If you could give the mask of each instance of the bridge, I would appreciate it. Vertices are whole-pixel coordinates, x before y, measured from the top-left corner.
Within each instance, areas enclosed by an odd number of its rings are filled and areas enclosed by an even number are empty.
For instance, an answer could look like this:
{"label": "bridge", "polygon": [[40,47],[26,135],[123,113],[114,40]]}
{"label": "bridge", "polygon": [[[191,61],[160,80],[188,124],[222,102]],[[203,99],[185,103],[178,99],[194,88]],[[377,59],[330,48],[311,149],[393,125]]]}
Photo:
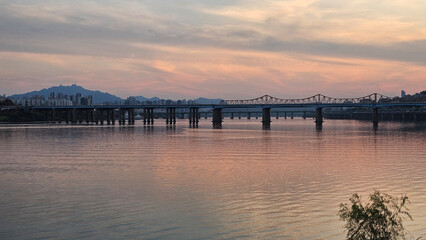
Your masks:
{"label": "bridge", "polygon": [[310,97],[298,99],[282,99],[266,95],[258,98],[242,100],[224,100],[217,104],[190,104],[180,105],[176,104],[160,105],[140,104],[142,105],[103,105],[81,106],[38,106],[28,107],[28,109],[36,111],[45,111],[52,121],[57,121],[57,116],[59,112],[65,115],[65,123],[75,123],[83,121],[103,124],[104,120],[109,124],[114,124],[117,118],[120,125],[125,124],[126,120],[125,115],[128,115],[128,124],[135,124],[135,109],[143,110],[143,123],[146,125],[153,125],[156,113],[163,111],[166,125],[172,125],[176,124],[177,109],[185,109],[188,113],[189,124],[193,126],[198,124],[200,117],[200,113],[199,109],[212,109],[213,127],[218,128],[222,127],[223,117],[222,109],[262,109],[262,123],[265,128],[269,127],[271,123],[271,109],[288,108],[311,109],[315,109],[315,122],[318,129],[322,129],[323,119],[323,108],[364,108],[371,109],[373,126],[377,128],[379,120],[379,108],[404,107],[412,107],[421,108],[426,107],[426,101],[416,102],[405,102],[400,99],[392,98],[376,93],[365,96],[356,98],[334,98],[319,94]]}

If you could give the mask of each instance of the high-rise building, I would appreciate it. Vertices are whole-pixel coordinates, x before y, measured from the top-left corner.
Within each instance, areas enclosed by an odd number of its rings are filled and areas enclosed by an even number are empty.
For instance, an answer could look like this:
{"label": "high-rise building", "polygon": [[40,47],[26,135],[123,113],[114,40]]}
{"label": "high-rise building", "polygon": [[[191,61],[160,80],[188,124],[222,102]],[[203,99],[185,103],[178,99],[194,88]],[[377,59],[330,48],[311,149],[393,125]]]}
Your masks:
{"label": "high-rise building", "polygon": [[81,93],[76,93],[75,98],[75,104],[73,105],[81,105]]}
{"label": "high-rise building", "polygon": [[93,103],[93,99],[92,95],[90,95],[86,97],[87,101],[87,105],[92,105]]}
{"label": "high-rise building", "polygon": [[406,94],[405,90],[401,90],[401,98],[403,98],[407,95]]}

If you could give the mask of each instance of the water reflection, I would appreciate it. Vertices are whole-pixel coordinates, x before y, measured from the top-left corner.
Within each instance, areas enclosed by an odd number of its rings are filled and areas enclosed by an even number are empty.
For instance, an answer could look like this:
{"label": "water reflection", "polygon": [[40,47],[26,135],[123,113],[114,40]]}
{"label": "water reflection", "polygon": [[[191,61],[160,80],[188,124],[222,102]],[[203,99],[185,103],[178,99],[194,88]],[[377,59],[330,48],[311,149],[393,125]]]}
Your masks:
{"label": "water reflection", "polygon": [[254,120],[227,120],[221,129],[212,129],[211,121],[200,121],[198,128],[188,128],[187,121],[181,120],[174,126],[48,126],[0,127],[0,211],[3,216],[0,220],[0,238],[11,239],[43,238],[50,239],[117,239],[219,239],[236,238],[259,239],[271,238],[286,239],[344,239],[344,232],[337,216],[338,203],[345,202],[354,191],[366,196],[376,188],[392,194],[406,193],[413,203],[410,207],[415,221],[407,224],[407,228],[416,236],[425,236],[426,209],[425,170],[425,126],[381,123],[379,130],[373,131],[369,122],[327,120],[322,130],[317,130],[311,120],[275,120],[268,131],[263,130],[261,122]]}

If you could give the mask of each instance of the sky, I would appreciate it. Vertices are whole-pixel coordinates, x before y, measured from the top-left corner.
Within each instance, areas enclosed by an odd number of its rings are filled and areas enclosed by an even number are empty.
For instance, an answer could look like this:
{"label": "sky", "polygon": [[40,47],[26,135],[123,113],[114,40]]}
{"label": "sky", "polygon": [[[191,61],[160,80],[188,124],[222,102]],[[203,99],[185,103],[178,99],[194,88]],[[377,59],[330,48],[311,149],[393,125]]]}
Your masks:
{"label": "sky", "polygon": [[320,93],[333,97],[357,97],[376,92],[389,96],[399,95],[401,90],[412,94],[426,89],[426,1],[422,0],[261,0],[140,0],[136,1],[120,0],[69,1],[51,0],[0,0],[0,94],[8,95],[36,90],[53,86],[77,84],[89,89],[108,92],[121,97],[133,96],[158,97],[175,99],[203,97],[229,99],[242,99],[253,98],[267,94],[283,98],[300,98]]}

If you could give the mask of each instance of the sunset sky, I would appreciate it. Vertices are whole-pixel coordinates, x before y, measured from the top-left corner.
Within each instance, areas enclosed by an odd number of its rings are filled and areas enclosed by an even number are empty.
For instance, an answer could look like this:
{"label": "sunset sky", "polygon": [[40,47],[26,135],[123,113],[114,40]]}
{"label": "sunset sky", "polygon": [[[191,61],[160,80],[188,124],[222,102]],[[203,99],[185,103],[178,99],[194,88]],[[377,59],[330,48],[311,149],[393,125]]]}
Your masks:
{"label": "sunset sky", "polygon": [[377,92],[390,96],[399,95],[402,88],[408,93],[415,93],[426,89],[426,0],[357,0],[353,1],[331,0],[262,0],[179,0],[171,1],[151,0],[129,1],[122,0],[70,1],[46,0],[0,0],[0,94],[22,93],[58,85],[69,85],[75,83],[89,89],[104,91],[123,97],[134,95],[177,99],[202,97],[232,99],[257,97],[265,94],[285,98],[310,96],[319,93],[335,97],[355,97]]}

